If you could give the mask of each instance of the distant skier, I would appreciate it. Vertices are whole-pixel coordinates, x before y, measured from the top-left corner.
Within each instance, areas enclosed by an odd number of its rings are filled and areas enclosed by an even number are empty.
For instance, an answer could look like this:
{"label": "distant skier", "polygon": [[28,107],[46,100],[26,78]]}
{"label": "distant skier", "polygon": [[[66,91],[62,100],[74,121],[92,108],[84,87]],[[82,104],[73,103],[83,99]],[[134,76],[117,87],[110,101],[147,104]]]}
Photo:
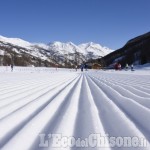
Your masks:
{"label": "distant skier", "polygon": [[131,71],[134,71],[133,64],[131,66]]}
{"label": "distant skier", "polygon": [[76,64],[75,69],[77,72],[77,68],[78,68]]}
{"label": "distant skier", "polygon": [[128,64],[126,64],[125,69],[128,70],[128,66],[129,68]]}
{"label": "distant skier", "polygon": [[118,67],[118,69],[121,70],[121,64],[119,62]]}
{"label": "distant skier", "polygon": [[11,64],[11,71],[13,71],[13,64]]}
{"label": "distant skier", "polygon": [[82,63],[81,68],[82,73],[83,71],[84,65]]}
{"label": "distant skier", "polygon": [[87,72],[87,67],[88,67],[86,63],[85,63],[84,67]]}

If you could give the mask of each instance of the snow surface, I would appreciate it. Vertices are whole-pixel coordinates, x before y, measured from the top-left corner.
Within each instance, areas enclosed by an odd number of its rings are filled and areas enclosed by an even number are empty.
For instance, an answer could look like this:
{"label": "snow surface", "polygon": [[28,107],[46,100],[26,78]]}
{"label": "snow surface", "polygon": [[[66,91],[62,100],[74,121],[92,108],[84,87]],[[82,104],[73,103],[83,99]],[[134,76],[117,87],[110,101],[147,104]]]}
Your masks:
{"label": "snow surface", "polygon": [[32,44],[19,38],[9,38],[2,36],[0,36],[0,41],[7,42],[5,43],[10,43],[14,45],[21,46],[22,47],[29,48]]}
{"label": "snow surface", "polygon": [[[92,133],[109,134],[109,136],[122,137],[134,137],[145,138],[148,144],[150,141],[150,71],[148,70],[142,69],[134,71],[118,71],[110,70],[106,71],[100,70],[92,70],[81,72],[78,70],[77,72],[73,69],[40,68],[30,67],[15,67],[13,72],[10,71],[10,67],[0,67],[0,132],[1,150],[40,150],[39,143],[39,134],[43,133],[47,134],[52,133],[60,133],[67,137],[72,136],[82,138],[87,138]],[[92,148],[85,148],[88,150],[92,149],[97,150],[97,149],[130,150],[138,149],[141,150],[148,150],[150,149],[149,145],[147,147],[133,148],[120,148],[114,147],[100,148],[96,147]],[[49,147],[44,149],[50,149],[61,150],[64,148],[53,148],[50,141]],[[75,149],[73,150],[79,149],[84,150],[84,148],[74,148],[67,147],[63,150]]]}

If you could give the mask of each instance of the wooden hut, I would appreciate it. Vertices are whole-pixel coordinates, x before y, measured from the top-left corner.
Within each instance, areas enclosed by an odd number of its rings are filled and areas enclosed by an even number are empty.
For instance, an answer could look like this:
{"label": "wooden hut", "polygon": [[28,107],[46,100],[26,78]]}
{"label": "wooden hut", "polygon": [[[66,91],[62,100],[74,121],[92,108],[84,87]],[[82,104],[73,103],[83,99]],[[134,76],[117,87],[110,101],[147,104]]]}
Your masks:
{"label": "wooden hut", "polygon": [[92,69],[101,69],[103,67],[99,64],[97,63],[93,63],[95,64],[92,64]]}

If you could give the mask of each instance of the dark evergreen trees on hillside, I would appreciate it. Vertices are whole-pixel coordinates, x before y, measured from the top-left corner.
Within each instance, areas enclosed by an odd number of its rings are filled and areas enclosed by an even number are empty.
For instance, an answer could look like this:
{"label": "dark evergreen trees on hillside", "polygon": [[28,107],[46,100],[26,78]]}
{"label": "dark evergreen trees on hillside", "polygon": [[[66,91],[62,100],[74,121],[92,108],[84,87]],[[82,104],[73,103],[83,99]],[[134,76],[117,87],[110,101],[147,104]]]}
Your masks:
{"label": "dark evergreen trees on hillside", "polygon": [[126,63],[130,64],[135,63],[140,64],[144,64],[150,62],[150,32],[147,33],[143,35],[133,39],[127,42],[127,44],[123,47],[117,50],[112,53],[111,53],[99,60],[100,63],[103,60],[105,62],[105,66],[107,66],[114,63],[119,61],[124,67]]}

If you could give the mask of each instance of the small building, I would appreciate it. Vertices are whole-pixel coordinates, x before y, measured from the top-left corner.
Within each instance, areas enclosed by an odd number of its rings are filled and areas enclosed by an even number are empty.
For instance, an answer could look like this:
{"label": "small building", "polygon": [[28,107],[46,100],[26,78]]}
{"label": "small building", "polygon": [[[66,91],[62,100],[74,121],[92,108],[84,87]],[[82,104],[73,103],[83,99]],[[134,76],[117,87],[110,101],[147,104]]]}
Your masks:
{"label": "small building", "polygon": [[95,64],[92,64],[92,69],[101,69],[103,67],[99,64],[97,63],[93,63]]}

